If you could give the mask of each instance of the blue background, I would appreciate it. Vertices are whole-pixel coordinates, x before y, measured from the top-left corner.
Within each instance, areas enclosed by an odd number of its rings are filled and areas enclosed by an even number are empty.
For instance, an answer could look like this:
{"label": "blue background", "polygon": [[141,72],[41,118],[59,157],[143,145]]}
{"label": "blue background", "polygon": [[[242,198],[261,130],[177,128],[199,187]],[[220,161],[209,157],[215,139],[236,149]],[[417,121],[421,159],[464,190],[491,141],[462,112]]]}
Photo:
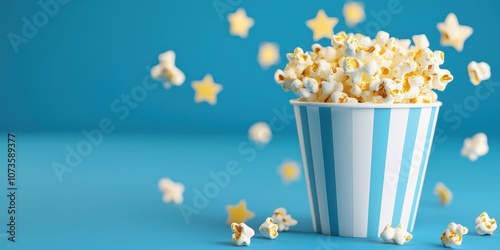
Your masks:
{"label": "blue background", "polygon": [[[489,62],[494,80],[498,68],[500,47],[493,44],[500,39],[500,30],[493,27],[500,22],[497,2],[493,1],[421,1],[399,0],[401,13],[391,14],[388,23],[380,19],[381,13],[387,10],[387,1],[369,1],[365,3],[367,19],[354,28],[347,27],[342,16],[343,1],[324,0],[318,1],[232,1],[220,0],[233,12],[241,6],[255,22],[246,39],[230,35],[226,11],[217,12],[212,0],[202,1],[188,0],[183,1],[70,1],[58,10],[27,44],[20,44],[16,54],[6,35],[10,32],[21,35],[22,17],[30,18],[43,9],[34,1],[1,1],[0,6],[0,33],[3,37],[0,41],[0,118],[2,130],[49,132],[76,132],[97,127],[101,118],[108,117],[116,121],[118,132],[179,132],[198,133],[243,132],[255,121],[264,120],[272,114],[272,107],[280,108],[295,96],[291,93],[285,93],[273,81],[274,70],[286,66],[285,54],[299,46],[308,51],[313,43],[311,30],[305,25],[305,21],[315,17],[318,9],[323,8],[328,15],[340,18],[334,31],[361,32],[373,37],[377,26],[398,38],[410,38],[415,34],[427,34],[433,50],[444,50],[446,57],[443,67],[451,71],[455,79],[439,97],[443,104],[443,112],[473,96],[475,87],[469,82],[466,65],[472,60]],[[149,68],[157,64],[157,55],[167,50],[174,50],[177,54],[177,65],[187,76],[183,86],[166,90],[160,87],[148,92],[147,96],[123,121],[117,118],[122,114],[111,111],[111,104],[123,94],[127,95],[149,75]],[[466,117],[452,112],[446,121],[442,115],[438,126],[450,134],[459,133],[473,134],[479,129],[488,133],[496,132],[497,121],[490,118],[499,102],[497,90],[489,98],[480,101],[476,110]],[[443,21],[449,12],[455,12],[460,23],[475,28],[461,53],[450,47],[441,47],[439,43],[440,35],[435,24]],[[218,103],[215,107],[205,103],[195,104],[191,82],[202,79],[209,72],[224,88],[218,96]],[[279,64],[263,71],[256,60],[259,44],[266,41],[279,43],[281,59]],[[329,45],[329,39],[321,39],[320,44]],[[296,133],[292,127],[287,132]]]}
{"label": "blue background", "polygon": [[[340,20],[334,31],[361,32],[373,37],[376,33],[370,28],[377,24],[396,38],[409,38],[415,34],[426,33],[433,49],[444,50],[446,57],[443,67],[451,71],[456,78],[439,97],[443,103],[412,241],[403,247],[410,249],[441,248],[438,238],[449,222],[454,221],[469,227],[470,234],[465,237],[462,249],[482,249],[500,244],[499,236],[481,237],[474,234],[474,218],[485,210],[493,217],[500,217],[500,203],[494,191],[499,189],[497,122],[498,86],[494,85],[493,93],[465,116],[459,116],[452,107],[477,99],[474,86],[468,80],[467,65],[471,60],[488,62],[492,69],[492,80],[496,79],[499,63],[497,41],[500,37],[497,1],[420,1],[400,0],[402,12],[392,15],[387,25],[380,25],[376,15],[387,8],[387,1],[365,1],[367,20],[354,28],[347,27],[342,16],[343,1],[326,0],[306,1],[221,1],[231,8],[220,17],[211,1],[71,1],[59,9],[27,44],[20,44],[17,54],[6,37],[10,31],[20,35],[24,17],[30,19],[43,9],[34,1],[17,2],[9,0],[0,2],[0,163],[5,164],[6,131],[16,132],[18,152],[18,243],[6,242],[4,229],[0,228],[1,249],[218,249],[232,246],[230,228],[224,224],[227,215],[224,206],[246,198],[248,207],[257,215],[247,223],[255,229],[276,207],[285,206],[300,224],[271,242],[255,236],[250,247],[281,248],[328,249],[323,243],[331,240],[338,249],[387,249],[398,246],[381,243],[381,239],[349,239],[313,234],[304,178],[289,185],[283,184],[275,169],[286,159],[301,161],[294,120],[274,137],[266,148],[256,148],[256,157],[250,161],[237,150],[240,143],[247,143],[246,131],[256,121],[269,121],[275,114],[275,110],[292,109],[287,102],[294,94],[284,92],[273,81],[274,70],[285,67],[285,54],[299,46],[308,51],[313,42],[311,30],[305,26],[305,21],[314,17],[319,9]],[[185,185],[184,202],[191,205],[195,188],[201,189],[211,181],[209,171],[220,172],[231,159],[240,162],[243,170],[187,224],[183,219],[177,206],[163,203],[156,184],[165,175]],[[187,76],[183,86],[165,90],[160,86],[147,92],[147,97],[122,120],[110,105],[149,79],[149,68],[157,64],[157,55],[167,50],[177,52],[177,65]],[[55,161],[64,163],[68,147],[75,148],[85,138],[80,131],[96,129],[103,118],[109,118],[115,127],[114,132],[106,136],[60,183],[52,167]],[[443,21],[449,12],[455,12],[460,23],[476,29],[460,53],[451,47],[440,47],[436,24]],[[194,92],[190,85],[192,81],[200,80],[209,72],[223,87],[216,106],[194,102]],[[487,132],[490,140],[490,153],[474,163],[458,155],[464,139],[480,131]],[[256,22],[246,39],[230,35],[226,15],[242,6]],[[265,41],[279,43],[281,59],[279,64],[264,71],[257,62],[258,46]],[[440,207],[431,190],[437,181],[442,181],[454,192],[455,198],[450,207]],[[0,225],[7,224],[6,199],[0,200]],[[0,185],[3,198],[6,175],[2,173]],[[329,45],[328,39],[321,39],[320,44]]]}

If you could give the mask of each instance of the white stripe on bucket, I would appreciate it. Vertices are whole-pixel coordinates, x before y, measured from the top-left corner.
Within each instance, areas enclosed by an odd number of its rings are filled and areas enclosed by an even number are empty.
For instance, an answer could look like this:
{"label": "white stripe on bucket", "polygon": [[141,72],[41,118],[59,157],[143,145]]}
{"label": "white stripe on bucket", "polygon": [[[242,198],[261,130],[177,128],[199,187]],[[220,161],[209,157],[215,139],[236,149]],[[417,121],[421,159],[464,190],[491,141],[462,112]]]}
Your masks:
{"label": "white stripe on bucket", "polygon": [[423,159],[423,155],[428,128],[429,121],[431,113],[431,108],[425,108],[421,110],[421,111],[415,143],[414,148],[408,181],[402,211],[401,220],[400,222],[405,229],[409,229],[409,221],[417,183],[421,162]]}
{"label": "white stripe on bucket", "polygon": [[388,224],[392,224],[393,211],[395,202],[400,169],[403,151],[403,147],[405,138],[406,129],[409,111],[408,109],[393,109],[391,112],[391,120],[389,126],[389,134],[387,148],[386,161],[383,190],[381,212],[379,223],[379,229],[378,233],[380,234],[384,227]]}
{"label": "white stripe on bucket", "polygon": [[314,168],[314,172],[316,183],[316,188],[319,212],[320,221],[321,225],[321,230],[323,234],[330,234],[329,216],[327,202],[328,200],[326,186],[324,166],[323,155],[321,132],[319,112],[319,107],[307,107],[307,111],[309,126],[309,131],[311,143],[312,157]]}
{"label": "white stripe on bucket", "polygon": [[336,178],[337,202],[339,233],[340,236],[352,236],[353,228],[353,185],[352,156],[352,136],[353,132],[352,121],[352,109],[332,109],[332,121],[334,145],[338,145],[334,149],[334,157]]}
{"label": "white stripe on bucket", "polygon": [[308,195],[309,204],[312,218],[312,223],[314,231],[316,231],[316,218],[314,213],[313,202],[312,194],[311,192],[309,175],[305,150],[304,141],[302,130],[302,122],[300,118],[301,117],[300,112],[300,106],[294,106],[294,110],[296,119],[297,129],[299,132],[299,136],[298,136],[302,158],[304,172],[306,184]]}
{"label": "white stripe on bucket", "polygon": [[434,111],[434,119],[431,121],[429,121],[429,125],[431,129],[430,137],[428,141],[426,141],[427,153],[425,157],[425,162],[423,166],[424,166],[423,173],[422,172],[420,187],[416,187],[419,188],[415,191],[419,193],[417,195],[416,205],[414,209],[414,213],[413,220],[411,223],[410,232],[411,230],[412,232],[414,227],[419,204],[424,181],[428,163],[430,153],[432,148],[432,144],[435,130],[437,120],[439,111],[439,107],[436,107],[432,108]]}
{"label": "white stripe on bucket", "polygon": [[353,144],[353,183],[353,193],[358,195],[353,196],[353,224],[354,225],[352,236],[355,237],[367,237],[369,200],[370,187],[371,162],[374,115],[374,109],[360,109],[354,111],[352,115],[352,120],[353,132],[352,136]]}

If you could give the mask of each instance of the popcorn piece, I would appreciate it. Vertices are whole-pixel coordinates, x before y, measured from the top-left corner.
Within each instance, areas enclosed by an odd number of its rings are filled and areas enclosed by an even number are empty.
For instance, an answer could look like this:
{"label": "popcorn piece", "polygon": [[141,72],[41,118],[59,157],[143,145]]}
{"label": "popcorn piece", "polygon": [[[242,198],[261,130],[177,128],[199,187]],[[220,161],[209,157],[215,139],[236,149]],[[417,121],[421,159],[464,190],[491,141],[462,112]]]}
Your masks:
{"label": "popcorn piece", "polygon": [[287,214],[287,212],[285,208],[279,207],[281,208],[276,209],[272,217],[273,221],[278,224],[279,228],[279,231],[285,231],[289,230],[289,227],[297,225],[297,221],[292,218],[291,215]]}
{"label": "popcorn piece", "polygon": [[479,157],[483,156],[487,154],[489,150],[488,141],[486,134],[482,133],[477,133],[471,138],[465,138],[463,146],[461,150],[461,155],[468,158],[471,161],[475,161]]}
{"label": "popcorn piece", "polygon": [[250,245],[251,239],[255,234],[254,230],[246,225],[245,223],[232,223],[231,225],[231,229],[233,232],[232,239],[235,243],[236,245],[241,246],[245,246]]}
{"label": "popcorn piece", "polygon": [[272,218],[268,217],[265,221],[265,222],[261,224],[259,228],[259,232],[264,236],[270,239],[275,239],[278,235],[278,230],[279,226],[278,225],[274,223]]}
{"label": "popcorn piece", "polygon": [[489,218],[488,214],[486,212],[482,212],[475,220],[476,226],[476,231],[478,235],[492,235],[497,228],[497,224],[495,219],[493,218]]}
{"label": "popcorn piece", "polygon": [[267,123],[263,122],[257,122],[250,127],[248,134],[249,138],[254,142],[259,145],[265,145],[269,143],[272,137],[272,133],[271,129]]}
{"label": "popcorn piece", "polygon": [[346,2],[344,5],[343,9],[343,13],[346,23],[349,27],[352,27],[361,22],[365,20],[365,13],[363,4],[356,2]]}
{"label": "popcorn piece", "polygon": [[258,57],[258,61],[262,68],[266,69],[275,64],[279,62],[280,57],[279,56],[279,49],[277,44],[276,43],[272,43],[264,42],[266,43],[262,43],[259,47]]}
{"label": "popcorn piece", "polygon": [[417,49],[421,50],[424,49],[428,48],[430,45],[430,44],[425,34],[419,34],[421,35],[416,35],[412,36],[412,39]]}
{"label": "popcorn piece", "polygon": [[409,233],[403,229],[401,224],[400,224],[395,228],[394,229],[391,225],[387,225],[381,233],[380,236],[385,242],[390,242],[395,243],[399,245],[402,245],[407,242],[413,239],[412,234]]}
{"label": "popcorn piece", "polygon": [[294,161],[285,161],[285,162],[281,164],[278,170],[278,172],[281,177],[282,181],[286,183],[290,183],[295,181],[300,177],[300,173],[301,173],[299,165]]}
{"label": "popcorn piece", "polygon": [[183,200],[183,193],[185,189],[184,185],[181,183],[177,183],[168,178],[163,178],[159,181],[158,185],[161,192],[163,192],[163,201],[166,203],[172,202],[172,201],[176,204],[182,204]]}
{"label": "popcorn piece", "polygon": [[459,25],[458,19],[454,13],[449,13],[443,23],[437,23],[437,27],[442,36],[441,41],[441,46],[453,46],[458,52],[462,51],[466,39],[472,35],[473,30],[470,26]]}
{"label": "popcorn piece", "polygon": [[307,21],[306,24],[313,32],[313,37],[314,41],[317,41],[324,37],[328,38],[332,37],[334,28],[338,22],[338,19],[333,17],[328,17],[326,14],[324,10],[320,9],[317,13],[316,17]]}
{"label": "popcorn piece", "polygon": [[175,60],[176,56],[174,51],[169,50],[159,55],[158,59],[160,64],[154,66],[151,70],[151,77],[154,79],[161,80],[165,88],[169,89],[172,85],[179,86],[183,84],[185,80],[185,76],[183,72],[175,66]]}
{"label": "popcorn piece", "polygon": [[489,65],[485,62],[482,62],[478,63],[474,61],[473,61],[468,64],[468,71],[471,83],[476,86],[480,84],[480,82],[484,80],[488,80],[491,76],[491,69]]}
{"label": "popcorn piece", "polygon": [[434,194],[439,197],[440,204],[443,205],[449,205],[453,199],[453,194],[447,186],[440,182],[437,182],[434,189]]}
{"label": "popcorn piece", "polygon": [[247,16],[246,12],[243,8],[239,8],[235,13],[232,13],[228,15],[228,19],[230,26],[230,34],[234,36],[239,36],[242,38],[246,38],[248,35],[249,30],[254,24],[254,19],[251,18]]}
{"label": "popcorn piece", "polygon": [[462,240],[463,236],[464,235],[468,233],[468,229],[460,224],[456,224],[453,222],[449,224],[447,229],[445,230],[441,236],[441,240],[442,244],[446,247],[451,247],[459,246],[462,244]]}

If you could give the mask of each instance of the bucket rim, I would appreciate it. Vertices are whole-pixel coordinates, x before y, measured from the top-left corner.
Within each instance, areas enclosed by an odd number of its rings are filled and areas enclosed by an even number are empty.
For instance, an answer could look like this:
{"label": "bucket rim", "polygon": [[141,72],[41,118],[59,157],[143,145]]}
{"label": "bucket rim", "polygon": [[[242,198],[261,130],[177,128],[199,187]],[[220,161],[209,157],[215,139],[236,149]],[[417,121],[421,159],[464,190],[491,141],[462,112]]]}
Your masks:
{"label": "bucket rim", "polygon": [[293,99],[289,101],[291,105],[298,106],[308,106],[321,107],[340,108],[363,109],[380,109],[378,108],[387,109],[397,109],[420,108],[431,108],[438,107],[442,106],[442,102],[438,101],[431,103],[420,103],[412,104],[414,103],[394,104],[390,104],[368,103],[327,103],[313,102],[301,101],[297,99]]}

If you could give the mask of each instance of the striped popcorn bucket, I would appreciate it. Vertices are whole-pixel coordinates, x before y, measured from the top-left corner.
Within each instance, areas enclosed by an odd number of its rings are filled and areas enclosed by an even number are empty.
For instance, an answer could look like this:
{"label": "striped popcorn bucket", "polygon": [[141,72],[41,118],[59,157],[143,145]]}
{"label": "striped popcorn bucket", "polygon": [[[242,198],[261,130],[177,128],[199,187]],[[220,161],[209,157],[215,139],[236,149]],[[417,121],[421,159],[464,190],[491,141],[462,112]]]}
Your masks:
{"label": "striped popcorn bucket", "polygon": [[388,223],[397,226],[400,222],[405,229],[413,230],[426,170],[436,122],[441,103],[421,104],[372,104],[366,103],[354,104],[312,103],[293,100],[289,101],[294,107],[312,218],[312,222],[315,232],[330,235],[349,237],[377,237]]}

